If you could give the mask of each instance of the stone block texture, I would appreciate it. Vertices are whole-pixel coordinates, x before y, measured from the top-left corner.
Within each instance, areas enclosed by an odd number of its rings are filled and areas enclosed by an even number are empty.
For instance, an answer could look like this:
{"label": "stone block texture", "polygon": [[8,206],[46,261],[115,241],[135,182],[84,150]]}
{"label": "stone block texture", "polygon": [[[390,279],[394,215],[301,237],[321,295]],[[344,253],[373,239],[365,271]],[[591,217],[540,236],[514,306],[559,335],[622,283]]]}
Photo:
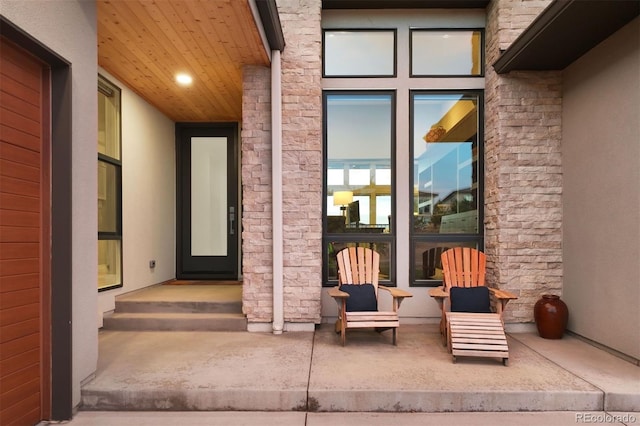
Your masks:
{"label": "stone block texture", "polygon": [[272,288],[273,284],[272,227],[272,191],[271,108],[271,73],[269,68],[256,66],[246,66],[243,70],[243,103],[241,136],[242,204],[242,260],[243,282],[243,310],[249,322],[271,322],[273,313]]}
{"label": "stone block texture", "polygon": [[284,293],[284,314],[286,322],[320,322],[322,274],[322,204],[323,196],[322,108],[321,14],[321,0],[278,0],[277,4],[286,44],[282,57],[283,137],[283,177]]}
{"label": "stone block texture", "polygon": [[[287,48],[282,52],[283,207],[284,322],[319,323],[321,303],[322,229],[322,170],[321,31],[320,21],[321,0],[278,0],[277,4]],[[273,318],[272,291],[273,286],[272,263],[271,127],[270,70],[259,67],[245,67],[243,79],[242,172],[243,210],[243,308],[249,322],[271,322]]]}
{"label": "stone block texture", "polygon": [[561,204],[562,190],[561,133],[561,72],[530,72],[516,71],[502,75],[495,74],[492,64],[498,59],[501,49],[506,49],[551,1],[498,0],[491,2],[487,10],[486,48],[485,132],[485,248],[487,255],[488,282],[493,286],[516,293],[520,297],[509,304],[504,316],[507,322],[528,322],[533,320],[533,305],[542,293],[561,293],[563,273],[562,260],[562,213]]}

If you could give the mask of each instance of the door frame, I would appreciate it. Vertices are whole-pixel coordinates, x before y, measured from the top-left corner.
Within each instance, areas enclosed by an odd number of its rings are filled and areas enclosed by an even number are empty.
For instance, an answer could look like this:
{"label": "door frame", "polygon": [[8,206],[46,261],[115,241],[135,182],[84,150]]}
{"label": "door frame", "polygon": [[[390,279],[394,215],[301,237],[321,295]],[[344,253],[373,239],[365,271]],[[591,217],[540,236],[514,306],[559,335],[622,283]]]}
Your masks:
{"label": "door frame", "polygon": [[[239,165],[239,126],[237,122],[201,123],[189,123],[179,122],[175,124],[176,133],[175,137],[176,151],[176,279],[235,280],[239,279],[240,273],[241,221],[241,213]],[[191,202],[190,193],[190,177],[185,180],[183,167],[184,161],[182,139],[188,134],[200,131],[210,130],[214,132],[219,131],[221,135],[231,138],[233,149],[228,155],[229,159],[227,163],[228,175],[235,177],[232,184],[234,191],[229,194],[228,205],[235,207],[235,219],[232,224],[234,232],[230,238],[235,238],[235,252],[233,256],[235,263],[231,272],[225,271],[220,273],[210,272],[194,272],[184,271],[184,256],[189,248],[185,243],[185,233],[183,227],[183,205]]]}

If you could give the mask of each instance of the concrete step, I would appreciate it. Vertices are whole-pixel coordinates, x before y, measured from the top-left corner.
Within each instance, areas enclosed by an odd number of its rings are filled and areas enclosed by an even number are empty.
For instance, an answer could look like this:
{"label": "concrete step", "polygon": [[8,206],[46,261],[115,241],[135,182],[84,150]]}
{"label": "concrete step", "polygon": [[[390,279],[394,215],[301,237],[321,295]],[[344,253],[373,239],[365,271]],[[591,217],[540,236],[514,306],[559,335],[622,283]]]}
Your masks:
{"label": "concrete step", "polygon": [[244,315],[240,313],[192,313],[170,312],[114,312],[104,317],[103,324],[103,329],[107,330],[130,331],[247,331],[247,321]]}
{"label": "concrete step", "polygon": [[158,284],[115,297],[115,312],[104,317],[103,325],[105,330],[150,331],[247,331],[247,322],[242,312],[242,287],[238,285],[168,285]]}
{"label": "concrete step", "polygon": [[126,300],[116,300],[115,307],[115,312],[122,313],[241,313],[242,307],[242,303],[240,300],[234,301],[225,300],[221,301],[217,300],[213,301],[200,301],[190,300],[174,301]]}

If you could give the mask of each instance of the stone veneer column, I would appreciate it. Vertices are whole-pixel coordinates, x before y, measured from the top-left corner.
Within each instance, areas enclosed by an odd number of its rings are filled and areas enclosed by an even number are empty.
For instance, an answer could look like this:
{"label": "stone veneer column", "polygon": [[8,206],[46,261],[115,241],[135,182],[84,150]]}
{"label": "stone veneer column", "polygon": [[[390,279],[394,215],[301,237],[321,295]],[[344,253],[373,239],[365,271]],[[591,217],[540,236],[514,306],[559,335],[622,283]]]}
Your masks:
{"label": "stone veneer column", "polygon": [[283,30],[286,46],[282,54],[283,140],[283,149],[284,291],[284,311],[285,323],[319,323],[321,319],[322,247],[322,223],[323,181],[321,77],[321,0],[276,0]]}
{"label": "stone veneer column", "polygon": [[485,135],[485,226],[488,278],[490,285],[517,293],[520,299],[510,302],[505,314],[506,322],[528,322],[533,320],[533,305],[541,293],[559,293],[562,288],[562,176],[560,144],[561,140],[561,72],[515,71],[505,75],[497,75],[492,66],[502,50],[506,49],[551,1],[493,0],[487,8],[486,48]]}
{"label": "stone veneer column", "polygon": [[271,128],[271,76],[269,67],[247,66],[243,68],[243,95],[241,141],[242,209],[242,235],[243,309],[250,323],[271,323],[273,319],[273,307],[272,288],[273,284],[272,227]]}
{"label": "stone veneer column", "polygon": [[[285,329],[292,329],[291,323],[315,324],[321,321],[322,213],[322,185],[323,179],[321,77],[321,0],[278,0],[277,4],[286,44],[282,57],[283,164],[284,308]],[[265,323],[273,321],[272,230],[271,130],[270,70],[262,67],[245,67],[243,73],[242,171],[243,224],[243,309],[250,323]]]}

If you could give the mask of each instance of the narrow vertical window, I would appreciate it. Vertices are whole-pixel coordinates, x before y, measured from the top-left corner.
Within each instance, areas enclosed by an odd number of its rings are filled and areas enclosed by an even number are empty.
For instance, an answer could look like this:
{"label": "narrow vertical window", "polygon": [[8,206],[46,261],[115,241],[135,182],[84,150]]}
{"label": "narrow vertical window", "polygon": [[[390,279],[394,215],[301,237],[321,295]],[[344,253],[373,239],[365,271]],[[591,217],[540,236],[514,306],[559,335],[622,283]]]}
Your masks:
{"label": "narrow vertical window", "polygon": [[440,256],[443,250],[457,246],[482,247],[483,232],[482,223],[482,185],[480,132],[482,98],[480,92],[413,92],[411,98],[412,117],[413,185],[411,232],[412,236],[413,284],[433,285],[442,279]]}
{"label": "narrow vertical window", "polygon": [[97,146],[98,156],[98,250],[98,291],[122,286],[122,213],[121,209],[122,191],[122,182],[120,100],[120,89],[99,75],[98,80],[98,142]]}
{"label": "narrow vertical window", "polygon": [[326,92],[324,97],[325,117],[326,166],[325,171],[326,216],[325,237],[325,283],[337,280],[335,253],[344,247],[361,245],[373,248],[381,254],[380,272],[382,281],[393,281],[393,229],[392,225],[393,165],[395,106],[393,92]]}

